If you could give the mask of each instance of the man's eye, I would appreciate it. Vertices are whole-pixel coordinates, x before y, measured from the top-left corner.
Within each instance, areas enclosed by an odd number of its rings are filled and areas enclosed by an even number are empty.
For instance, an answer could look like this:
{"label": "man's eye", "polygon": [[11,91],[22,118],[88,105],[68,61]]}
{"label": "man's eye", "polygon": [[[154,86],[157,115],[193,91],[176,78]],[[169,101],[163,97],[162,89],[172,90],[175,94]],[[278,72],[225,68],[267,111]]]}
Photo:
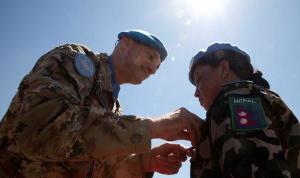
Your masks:
{"label": "man's eye", "polygon": [[151,62],[152,61],[154,57],[152,56],[154,55],[149,54],[149,58]]}
{"label": "man's eye", "polygon": [[195,78],[195,84],[198,85],[200,83],[201,79],[199,76],[196,80]]}

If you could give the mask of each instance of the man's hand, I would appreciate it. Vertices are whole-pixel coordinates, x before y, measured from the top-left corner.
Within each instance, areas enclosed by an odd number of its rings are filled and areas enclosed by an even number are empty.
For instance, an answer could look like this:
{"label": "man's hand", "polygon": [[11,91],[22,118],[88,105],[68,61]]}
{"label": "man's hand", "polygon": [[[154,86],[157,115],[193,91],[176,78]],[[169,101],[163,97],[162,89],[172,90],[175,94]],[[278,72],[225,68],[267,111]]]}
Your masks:
{"label": "man's hand", "polygon": [[179,170],[183,162],[187,159],[186,152],[187,150],[183,147],[178,144],[172,144],[166,143],[158,147],[154,148],[148,153],[143,154],[142,156],[143,168],[144,172],[158,172],[162,174],[168,174],[168,175],[172,174],[176,174]]}
{"label": "man's hand", "polygon": [[151,138],[159,138],[164,139],[169,141],[180,140],[187,140],[191,141],[193,146],[197,146],[197,142],[198,143],[200,138],[201,124],[202,120],[197,116],[186,109],[185,108],[181,108],[158,118],[151,120],[150,121]]}

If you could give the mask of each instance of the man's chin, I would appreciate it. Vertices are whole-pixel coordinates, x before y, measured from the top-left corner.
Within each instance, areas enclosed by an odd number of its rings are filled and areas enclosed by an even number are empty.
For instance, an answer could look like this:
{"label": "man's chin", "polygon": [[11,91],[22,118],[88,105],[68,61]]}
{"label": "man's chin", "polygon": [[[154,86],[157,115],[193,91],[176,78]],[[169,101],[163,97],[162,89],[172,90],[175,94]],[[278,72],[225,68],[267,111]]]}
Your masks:
{"label": "man's chin", "polygon": [[137,85],[138,85],[142,83],[144,81],[139,81],[141,82],[136,82],[130,84]]}
{"label": "man's chin", "polygon": [[200,102],[201,107],[203,107],[207,112],[208,109],[204,104]]}
{"label": "man's chin", "polygon": [[131,84],[136,85],[140,84],[145,80],[137,80],[129,82]]}
{"label": "man's chin", "polygon": [[141,79],[137,79],[133,80],[130,82],[128,82],[128,83],[136,85],[140,84],[148,78],[149,76],[146,77]]}

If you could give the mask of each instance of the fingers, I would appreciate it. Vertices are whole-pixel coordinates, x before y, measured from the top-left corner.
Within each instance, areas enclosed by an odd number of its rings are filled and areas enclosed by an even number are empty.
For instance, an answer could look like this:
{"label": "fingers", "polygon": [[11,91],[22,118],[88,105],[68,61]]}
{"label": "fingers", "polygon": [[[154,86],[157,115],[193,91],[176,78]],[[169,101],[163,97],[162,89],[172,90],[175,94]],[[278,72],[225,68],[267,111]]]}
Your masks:
{"label": "fingers", "polygon": [[189,132],[191,144],[194,146],[198,146],[197,145],[200,139],[200,130],[197,126],[197,123],[196,122],[192,120],[190,123],[190,127],[188,128],[188,132]]}
{"label": "fingers", "polygon": [[189,113],[192,115],[191,122],[191,123],[193,127],[194,132],[194,136],[196,140],[192,145],[194,146],[198,146],[197,145],[200,139],[201,135],[201,128],[203,120],[194,114],[193,113]]}
{"label": "fingers", "polygon": [[197,137],[195,131],[196,133],[194,126],[190,126],[188,129],[189,135],[190,138],[189,138],[191,142],[192,145],[195,146],[196,146],[198,142]]}
{"label": "fingers", "polygon": [[152,149],[152,166],[154,169],[154,171],[164,174],[174,174],[178,172],[182,164],[187,158],[186,153],[187,149],[182,146],[178,144],[174,144],[166,143],[164,144]]}
{"label": "fingers", "polygon": [[195,151],[194,147],[191,147],[186,150],[187,156],[191,157],[195,154],[196,150]]}
{"label": "fingers", "polygon": [[190,140],[193,146],[197,146],[198,143],[200,139],[201,127],[201,119],[194,114],[190,112],[186,109],[185,108],[181,108],[173,112],[169,113],[154,120],[149,120],[149,126],[150,130],[151,138],[159,138],[164,139],[169,141],[180,140]]}
{"label": "fingers", "polygon": [[189,135],[189,139],[191,142],[193,146],[197,146],[198,143],[200,139],[201,133],[201,122],[202,122],[200,118],[194,114],[190,112],[184,108],[181,108],[182,112],[185,112],[185,118],[184,118],[187,123],[186,129],[187,129]]}
{"label": "fingers", "polygon": [[186,161],[187,157],[186,155],[187,149],[182,146],[178,144],[171,144],[168,143],[164,145],[167,146],[169,150],[168,149],[167,156],[169,161],[174,162],[182,162]]}
{"label": "fingers", "polygon": [[160,154],[164,155],[168,155],[172,153],[183,154],[187,153],[186,152],[186,148],[180,145],[181,144],[176,144],[166,143],[158,147],[160,150]]}
{"label": "fingers", "polygon": [[182,162],[186,161],[187,158],[186,153],[172,153],[168,155],[168,160],[170,160],[172,162]]}
{"label": "fingers", "polygon": [[167,175],[174,174],[178,173],[179,170],[182,165],[183,164],[179,161],[170,160],[168,157],[158,156],[156,159],[156,170],[154,171],[164,174],[169,174]]}
{"label": "fingers", "polygon": [[179,140],[183,140],[190,141],[191,140],[190,135],[190,133],[188,131],[184,130],[179,132],[177,137],[175,137]]}

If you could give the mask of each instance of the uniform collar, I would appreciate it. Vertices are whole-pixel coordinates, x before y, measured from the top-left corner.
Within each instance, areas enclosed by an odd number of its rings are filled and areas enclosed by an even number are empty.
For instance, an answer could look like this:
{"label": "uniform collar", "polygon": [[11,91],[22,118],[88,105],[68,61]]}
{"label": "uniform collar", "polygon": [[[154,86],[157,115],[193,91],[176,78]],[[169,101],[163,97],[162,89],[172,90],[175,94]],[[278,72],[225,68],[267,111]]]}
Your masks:
{"label": "uniform collar", "polygon": [[208,118],[210,114],[212,109],[215,105],[220,104],[220,100],[221,102],[223,98],[232,93],[237,92],[237,90],[240,90],[240,93],[250,93],[252,88],[254,87],[254,83],[252,81],[246,80],[235,80],[237,81],[233,81],[225,84],[224,83],[222,91],[218,94],[210,107],[206,114]]}
{"label": "uniform collar", "polygon": [[114,98],[117,99],[119,94],[120,89],[120,85],[118,84],[116,80],[115,69],[113,65],[112,59],[110,55],[108,62],[109,60],[109,65],[111,77],[111,81],[112,85],[113,93]]}
{"label": "uniform collar", "polygon": [[225,87],[229,85],[235,84],[236,85],[243,83],[246,83],[251,84],[252,83],[253,85],[253,82],[249,80],[233,80],[235,81],[231,81],[224,84],[223,87]]}
{"label": "uniform collar", "polygon": [[223,92],[229,91],[241,88],[247,88],[249,89],[253,87],[254,83],[252,81],[246,80],[237,80],[239,81],[234,81],[223,85]]}
{"label": "uniform collar", "polygon": [[112,93],[113,92],[110,71],[108,56],[107,55],[103,53],[99,53],[98,55],[97,53],[97,70],[99,70],[96,75],[97,75],[96,78],[98,84],[100,84],[100,86],[99,86],[101,90],[104,90]]}

